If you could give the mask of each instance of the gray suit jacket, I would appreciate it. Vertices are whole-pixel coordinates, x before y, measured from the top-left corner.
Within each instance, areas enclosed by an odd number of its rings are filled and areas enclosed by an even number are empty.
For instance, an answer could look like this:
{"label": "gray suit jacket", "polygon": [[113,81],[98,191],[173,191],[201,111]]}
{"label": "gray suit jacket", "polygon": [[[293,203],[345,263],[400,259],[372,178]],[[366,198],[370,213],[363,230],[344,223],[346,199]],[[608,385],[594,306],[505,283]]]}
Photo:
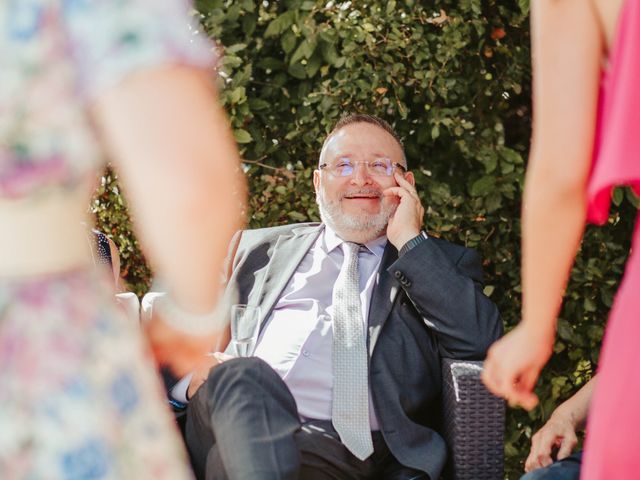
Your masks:
{"label": "gray suit jacket", "polygon": [[[502,333],[502,324],[497,308],[482,292],[483,274],[479,256],[475,251],[431,237],[399,258],[397,251],[390,243],[386,246],[372,297],[368,322],[369,378],[375,411],[385,440],[394,456],[404,465],[427,472],[433,480],[438,478],[446,460],[446,445],[438,432],[441,377],[440,358],[483,359],[487,349]],[[237,282],[240,302],[261,306],[261,325],[267,319],[297,267],[322,230],[322,224],[295,224],[242,232],[232,263],[231,281]]]}

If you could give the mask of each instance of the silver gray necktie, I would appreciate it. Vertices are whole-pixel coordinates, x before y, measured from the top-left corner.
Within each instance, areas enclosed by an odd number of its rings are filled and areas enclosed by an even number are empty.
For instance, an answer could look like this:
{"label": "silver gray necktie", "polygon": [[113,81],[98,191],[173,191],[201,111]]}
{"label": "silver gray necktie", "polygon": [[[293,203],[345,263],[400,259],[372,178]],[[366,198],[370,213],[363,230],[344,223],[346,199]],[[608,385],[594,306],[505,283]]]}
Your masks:
{"label": "silver gray necktie", "polygon": [[358,254],[359,244],[344,242],[343,247],[345,258],[333,290],[333,351],[332,355],[333,381],[332,422],[343,444],[360,460],[364,460],[374,452],[370,430],[368,392],[368,360],[359,292]]}

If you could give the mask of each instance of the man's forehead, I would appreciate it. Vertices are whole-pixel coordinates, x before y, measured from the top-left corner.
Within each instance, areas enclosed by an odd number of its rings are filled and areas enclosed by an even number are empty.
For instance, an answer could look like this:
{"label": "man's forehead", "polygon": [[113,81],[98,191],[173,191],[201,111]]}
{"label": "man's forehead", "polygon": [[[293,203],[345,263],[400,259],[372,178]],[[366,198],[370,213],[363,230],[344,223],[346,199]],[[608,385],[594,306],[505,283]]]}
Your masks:
{"label": "man's forehead", "polygon": [[373,156],[382,157],[403,156],[402,150],[395,138],[386,131],[378,126],[362,122],[348,125],[343,127],[328,138],[324,145],[322,153],[331,157],[344,156],[350,156],[355,154],[364,153]]}

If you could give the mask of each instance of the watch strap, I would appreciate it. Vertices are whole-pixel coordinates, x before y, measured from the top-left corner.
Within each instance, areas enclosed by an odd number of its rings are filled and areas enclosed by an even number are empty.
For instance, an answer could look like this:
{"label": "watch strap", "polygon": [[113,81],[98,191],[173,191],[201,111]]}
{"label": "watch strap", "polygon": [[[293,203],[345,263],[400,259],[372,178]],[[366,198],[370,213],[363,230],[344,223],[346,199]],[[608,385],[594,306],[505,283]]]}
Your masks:
{"label": "watch strap", "polygon": [[399,257],[401,257],[405,254],[410,250],[428,239],[428,237],[425,231],[421,231],[417,236],[407,241],[402,247],[399,252]]}

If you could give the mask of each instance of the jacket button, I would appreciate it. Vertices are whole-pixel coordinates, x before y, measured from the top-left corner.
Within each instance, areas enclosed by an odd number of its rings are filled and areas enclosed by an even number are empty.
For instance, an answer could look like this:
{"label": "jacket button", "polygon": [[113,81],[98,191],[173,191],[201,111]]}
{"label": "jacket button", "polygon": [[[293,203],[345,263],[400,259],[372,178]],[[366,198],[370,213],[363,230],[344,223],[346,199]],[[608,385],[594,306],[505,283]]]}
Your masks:
{"label": "jacket button", "polygon": [[399,279],[403,277],[403,275],[401,271],[395,271],[395,273],[394,274],[397,279]]}

